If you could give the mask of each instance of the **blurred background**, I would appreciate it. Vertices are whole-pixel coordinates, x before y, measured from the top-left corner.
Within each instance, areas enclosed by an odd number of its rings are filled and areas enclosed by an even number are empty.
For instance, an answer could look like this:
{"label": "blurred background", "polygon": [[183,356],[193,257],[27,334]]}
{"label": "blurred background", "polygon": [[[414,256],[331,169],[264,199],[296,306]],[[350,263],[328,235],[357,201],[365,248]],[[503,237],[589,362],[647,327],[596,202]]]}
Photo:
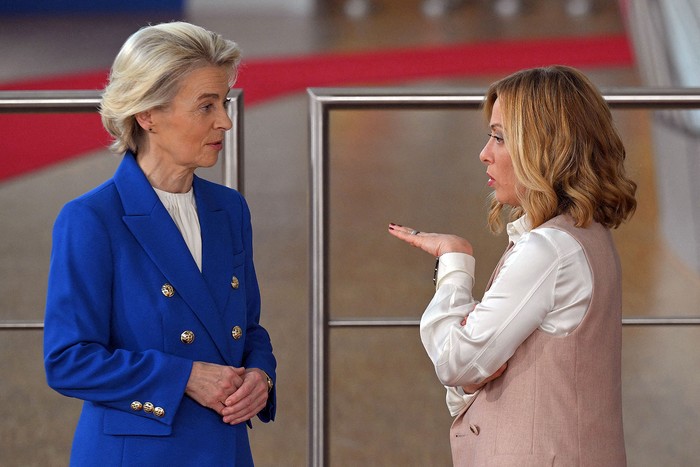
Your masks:
{"label": "blurred background", "polygon": [[[257,466],[304,466],[309,462],[309,160],[308,87],[398,87],[483,90],[489,83],[520,68],[558,63],[580,67],[602,89],[698,87],[700,57],[692,44],[700,43],[700,6],[696,1],[628,0],[153,0],[92,2],[88,0],[4,0],[0,5],[0,90],[102,89],[110,65],[124,40],[140,27],[164,21],[187,20],[239,42],[245,56],[237,86],[244,91],[244,190],[253,214],[256,262],[263,302],[262,322],[270,331],[278,361],[278,419],[272,424],[255,423],[250,435]],[[419,318],[432,293],[433,259],[404,245],[385,233],[389,221],[428,231],[450,231],[467,237],[475,244],[478,296],[505,245],[504,237],[490,235],[486,226],[486,176],[477,156],[486,139],[486,123],[478,110],[337,110],[329,116],[329,239],[328,304],[332,318],[372,317]],[[614,232],[624,271],[624,316],[697,317],[700,300],[700,168],[697,111],[613,110],[627,150],[629,172],[638,184],[638,210],[631,222]],[[444,405],[444,393],[422,348],[416,327],[329,330],[329,465],[450,466],[448,432],[451,419]],[[0,321],[42,320],[53,220],[64,203],[111,177],[120,159],[104,150],[108,140],[95,114],[29,115],[4,113],[0,123]],[[700,365],[700,329],[696,326],[626,326],[623,330],[623,396],[626,446],[629,466],[691,466],[700,464],[697,422],[700,417],[697,369]],[[73,430],[82,403],[56,394],[46,386],[42,360],[42,332],[0,329],[0,466],[62,466],[68,463]],[[215,181],[223,180],[220,166],[200,173]]]}

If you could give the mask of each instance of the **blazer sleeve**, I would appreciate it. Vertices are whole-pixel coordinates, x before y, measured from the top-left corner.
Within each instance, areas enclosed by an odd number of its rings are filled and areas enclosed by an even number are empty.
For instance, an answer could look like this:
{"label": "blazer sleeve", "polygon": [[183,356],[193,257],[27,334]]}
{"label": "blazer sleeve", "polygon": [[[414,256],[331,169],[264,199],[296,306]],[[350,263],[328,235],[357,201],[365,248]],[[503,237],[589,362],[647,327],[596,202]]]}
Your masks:
{"label": "blazer sleeve", "polygon": [[[247,319],[248,327],[243,360],[246,368],[259,368],[266,372],[274,382],[276,378],[276,360],[273,353],[270,337],[265,328],[260,325],[260,312],[261,308],[260,293],[253,261],[253,250],[251,216],[246,202],[241,195],[242,213],[241,225],[243,241],[246,254],[246,282],[248,288],[246,292],[247,300]],[[269,395],[267,405],[258,415],[261,421],[266,422],[274,420],[276,411],[276,384]]]}
{"label": "blazer sleeve", "polygon": [[[110,333],[113,308],[112,283],[116,268],[110,230],[100,218],[92,206],[80,201],[72,201],[65,206],[54,224],[45,318],[44,345],[44,359],[47,381],[52,388],[65,395],[100,404],[138,416],[153,418],[163,424],[170,425],[179,406],[191,371],[192,362],[154,349],[139,351],[112,347]],[[148,400],[165,409],[165,414],[157,419],[147,412],[131,410],[131,401]]]}

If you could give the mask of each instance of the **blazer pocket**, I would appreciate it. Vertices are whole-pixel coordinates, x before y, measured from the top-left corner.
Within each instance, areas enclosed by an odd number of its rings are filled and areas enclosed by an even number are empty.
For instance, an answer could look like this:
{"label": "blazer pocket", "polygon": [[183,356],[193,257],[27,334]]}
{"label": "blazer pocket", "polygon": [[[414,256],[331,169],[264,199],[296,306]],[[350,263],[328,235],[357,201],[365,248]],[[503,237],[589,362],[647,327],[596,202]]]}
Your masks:
{"label": "blazer pocket", "polygon": [[157,436],[167,436],[171,434],[172,430],[171,426],[156,420],[130,413],[111,409],[106,409],[104,414],[103,423],[103,430],[105,434],[112,435],[134,435]]}
{"label": "blazer pocket", "polygon": [[232,264],[233,267],[236,268],[244,265],[245,261],[245,250],[241,250],[243,251],[238,252],[233,255]]}

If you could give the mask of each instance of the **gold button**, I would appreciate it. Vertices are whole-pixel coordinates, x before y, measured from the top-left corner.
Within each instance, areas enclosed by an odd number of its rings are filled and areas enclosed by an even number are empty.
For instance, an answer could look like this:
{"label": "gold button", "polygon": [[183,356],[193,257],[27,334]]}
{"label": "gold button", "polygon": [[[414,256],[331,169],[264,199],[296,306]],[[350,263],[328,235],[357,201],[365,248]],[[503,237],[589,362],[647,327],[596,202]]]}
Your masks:
{"label": "gold button", "polygon": [[143,404],[139,401],[133,401],[130,406],[132,410],[136,411],[140,411],[143,407]]}
{"label": "gold button", "polygon": [[238,289],[240,284],[239,279],[235,276],[233,276],[231,282],[231,287],[234,289]]}
{"label": "gold button", "polygon": [[145,402],[143,405],[143,410],[148,413],[152,413],[154,410],[154,405],[150,402]]}
{"label": "gold button", "polygon": [[182,343],[187,344],[192,344],[195,339],[195,333],[189,330],[186,330],[181,333],[180,339]]}
{"label": "gold button", "polygon": [[243,333],[241,327],[239,326],[234,326],[231,332],[233,339],[237,340],[241,338]]}
{"label": "gold button", "polygon": [[172,285],[168,283],[166,283],[162,285],[161,290],[164,296],[168,297],[168,298],[173,296],[175,292],[174,293],[174,289]]}
{"label": "gold button", "polygon": [[165,414],[165,412],[163,408],[159,407],[155,407],[153,410],[154,415],[158,417],[163,417]]}

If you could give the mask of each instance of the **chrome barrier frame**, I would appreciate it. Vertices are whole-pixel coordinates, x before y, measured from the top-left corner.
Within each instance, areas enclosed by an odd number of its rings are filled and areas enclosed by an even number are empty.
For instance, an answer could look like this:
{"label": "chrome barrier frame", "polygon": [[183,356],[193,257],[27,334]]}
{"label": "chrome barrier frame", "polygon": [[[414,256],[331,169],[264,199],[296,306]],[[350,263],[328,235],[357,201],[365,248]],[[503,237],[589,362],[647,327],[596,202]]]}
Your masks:
{"label": "chrome barrier frame", "polygon": [[[0,91],[0,114],[19,113],[77,113],[98,112],[101,100],[101,91],[76,90],[78,91]],[[222,162],[223,182],[227,187],[233,188],[243,193],[244,184],[243,169],[243,91],[239,89],[232,89],[227,96],[230,100],[227,109],[227,113],[232,122],[232,129],[225,133],[222,150],[223,154]],[[0,331],[7,330],[43,330],[43,321],[0,320]]]}
{"label": "chrome barrier frame", "polygon": [[[327,407],[328,359],[328,334],[331,327],[392,327],[418,326],[420,320],[414,319],[388,318],[331,320],[328,311],[328,296],[326,292],[329,219],[326,201],[329,193],[329,114],[332,110],[345,109],[363,110],[378,109],[479,109],[482,103],[485,90],[470,89],[352,88],[308,88],[310,128],[310,305],[310,340],[309,383],[310,387],[309,442],[309,466],[320,467],[327,465],[329,460]],[[700,109],[700,88],[679,89],[620,88],[604,90],[603,94],[611,108],[626,109]],[[700,325],[700,316],[683,318],[630,317],[622,319],[622,325]]]}

